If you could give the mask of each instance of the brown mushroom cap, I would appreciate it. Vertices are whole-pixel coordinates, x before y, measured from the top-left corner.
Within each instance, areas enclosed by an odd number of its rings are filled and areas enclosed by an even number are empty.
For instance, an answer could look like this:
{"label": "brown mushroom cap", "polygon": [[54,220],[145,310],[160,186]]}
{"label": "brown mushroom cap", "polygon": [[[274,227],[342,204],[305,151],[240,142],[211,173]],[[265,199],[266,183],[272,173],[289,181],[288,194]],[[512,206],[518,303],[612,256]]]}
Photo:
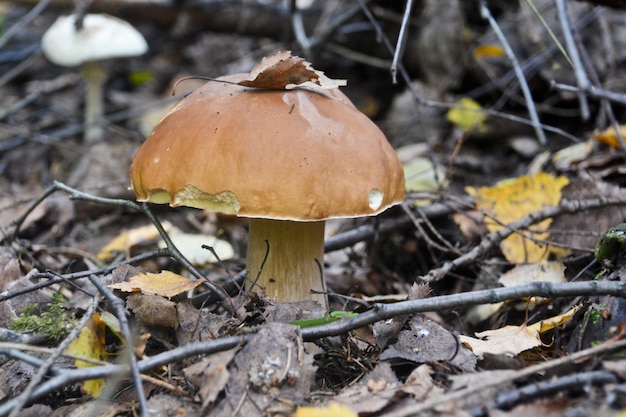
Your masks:
{"label": "brown mushroom cap", "polygon": [[[405,187],[403,169],[394,151],[378,127],[354,107],[347,97],[337,89],[318,92],[303,89],[281,90],[265,90],[213,81],[196,90],[174,107],[159,123],[138,152],[131,166],[131,181],[138,200],[188,206],[235,214],[246,217],[309,221],[340,217],[353,217],[377,214],[402,201]],[[246,73],[219,78],[234,83],[246,78]]]}

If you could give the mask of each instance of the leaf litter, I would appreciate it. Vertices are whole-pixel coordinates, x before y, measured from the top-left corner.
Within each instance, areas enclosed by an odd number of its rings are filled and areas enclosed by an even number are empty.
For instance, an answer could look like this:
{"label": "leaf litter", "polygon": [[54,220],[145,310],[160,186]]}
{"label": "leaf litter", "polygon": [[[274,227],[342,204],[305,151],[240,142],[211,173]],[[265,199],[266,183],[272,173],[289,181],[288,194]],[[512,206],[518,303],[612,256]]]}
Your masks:
{"label": "leaf litter", "polygon": [[[76,343],[80,352],[91,351],[104,360],[102,346],[115,340],[109,347],[120,350],[125,343],[134,343],[140,361],[205,342],[210,354],[183,355],[168,363],[169,369],[155,367],[144,376],[160,378],[162,385],[150,385],[150,407],[168,413],[183,408],[188,415],[257,415],[294,413],[298,416],[383,415],[408,406],[436,401],[463,389],[521,375],[516,369],[557,356],[566,357],[558,338],[583,310],[591,323],[619,318],[621,308],[608,306],[604,301],[571,306],[550,297],[531,309],[526,298],[507,303],[471,326],[457,317],[465,310],[447,307],[438,312],[405,314],[316,340],[318,347],[302,340],[302,329],[278,321],[307,321],[312,309],[309,305],[276,306],[261,293],[239,298],[235,289],[231,305],[211,303],[197,297],[202,282],[189,280],[189,273],[165,261],[142,263],[151,272],[136,280],[118,266],[109,287],[123,304],[137,332],[135,341],[120,339],[120,322],[97,323],[97,333],[84,329]],[[609,189],[607,182],[582,180],[581,167],[605,167],[611,156],[597,155],[597,146],[589,142],[545,160],[553,164],[553,174],[542,173],[517,177],[495,187],[469,188],[477,207],[489,215],[475,221],[474,239],[481,239],[482,226],[493,233],[506,230],[506,225],[557,205],[564,200],[574,201],[582,195],[568,190],[576,187],[590,197],[619,198],[621,189]],[[546,240],[573,236],[584,230],[575,223],[588,226],[590,234],[600,228],[605,214],[619,222],[622,208],[609,203],[593,206],[599,216],[575,212],[527,228],[516,238],[497,242],[486,261],[505,264],[492,288],[569,280],[572,263],[559,251],[548,252]],[[128,258],[156,245],[159,235],[150,227],[117,235],[95,258],[30,246],[8,251],[2,266],[12,285],[2,285],[3,292],[20,291],[41,280],[55,278],[38,272],[51,265],[72,272],[105,265],[118,253]],[[302,59],[283,51],[258,63],[242,86],[273,89],[311,88],[321,91],[345,85],[344,80],[331,80]],[[377,241],[379,253],[413,259],[427,252],[441,263],[449,259],[441,255],[449,234],[434,233],[440,225],[424,229],[431,239],[427,244],[396,228],[393,239]],[[327,325],[358,318],[361,311],[382,308],[380,294],[360,295],[357,290],[336,306],[354,313],[323,322]],[[58,219],[62,227],[71,224],[73,206],[63,197],[56,200],[62,205],[41,205],[25,224],[29,232],[45,226],[61,207],[65,214]],[[513,384],[503,383],[495,388],[432,408],[443,413],[464,413],[473,405],[485,403],[499,391],[513,389]],[[462,100],[462,112],[452,117],[452,123],[467,130],[482,131],[486,120],[480,104]],[[12,383],[1,391],[2,399],[16,396],[33,373],[21,362],[13,362],[0,379]],[[347,246],[346,272],[358,265],[370,286],[389,278],[353,249]],[[1,302],[15,318],[30,302],[45,310],[51,297],[20,299],[16,297]],[[395,281],[392,288],[400,294],[387,298],[417,300],[427,297],[430,287],[416,297],[410,285]],[[209,275],[227,275],[216,260],[191,261]],[[474,50],[477,59],[502,57],[502,50],[486,42],[486,48]],[[579,234],[573,249],[592,248],[597,237]],[[463,292],[461,279],[456,288],[435,283],[432,293]],[[431,191],[440,166],[431,162],[428,186],[413,189]],[[539,412],[548,408],[536,401],[515,412]],[[623,378],[623,364],[604,362],[608,370]],[[98,395],[100,388],[82,384],[84,399]],[[210,342],[230,341],[238,338],[233,347],[219,351]],[[94,402],[88,402],[71,410],[60,407],[57,411],[82,413]],[[54,282],[51,292],[69,293],[71,286]],[[123,413],[129,409],[111,402],[106,412]],[[618,320],[609,340],[622,338]],[[219,259],[237,266],[236,256],[221,255]],[[182,236],[196,248],[216,241],[198,243],[187,235]],[[454,235],[464,250],[471,248],[470,242]],[[484,370],[497,363],[508,369],[497,371]],[[603,179],[620,171],[619,163],[612,172],[602,171]],[[560,262],[544,263],[548,253]],[[411,263],[411,280],[415,279],[416,263]],[[57,230],[41,241],[63,235]],[[594,336],[594,343],[607,336],[606,332]],[[441,197],[429,195],[424,201],[432,202]],[[185,387],[182,395],[172,386]],[[108,281],[111,269],[101,274]],[[463,269],[457,272],[464,275],[474,272]],[[489,414],[509,413],[492,409]],[[436,268],[423,258],[419,261]],[[569,265],[566,272],[561,259]],[[525,305],[521,312],[515,306]]]}

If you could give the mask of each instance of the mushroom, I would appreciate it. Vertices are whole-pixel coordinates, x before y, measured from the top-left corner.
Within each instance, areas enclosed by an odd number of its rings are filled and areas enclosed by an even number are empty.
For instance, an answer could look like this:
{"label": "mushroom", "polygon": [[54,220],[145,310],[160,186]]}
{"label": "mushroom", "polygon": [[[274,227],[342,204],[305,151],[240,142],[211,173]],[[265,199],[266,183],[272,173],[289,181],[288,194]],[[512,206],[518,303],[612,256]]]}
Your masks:
{"label": "mushroom", "polygon": [[99,61],[112,58],[139,56],[145,53],[149,47],[141,34],[128,23],[115,17],[103,14],[88,14],[83,17],[82,26],[78,29],[75,15],[63,16],[59,17],[43,36],[41,45],[44,55],[55,64],[68,67],[82,65],[82,74],[87,83],[85,103],[85,132],[84,137],[86,142],[93,142],[101,139],[103,135],[103,130],[100,124],[103,113],[103,101],[102,92],[106,74]]}
{"label": "mushroom", "polygon": [[323,279],[324,225],[326,219],[375,215],[402,201],[404,194],[404,173],[396,154],[378,127],[355,107],[339,89],[315,91],[303,88],[285,89],[251,88],[236,84],[247,79],[249,73],[221,77],[200,87],[176,105],[160,121],[136,154],[130,169],[131,183],[139,201],[196,207],[250,218],[247,252],[247,289],[256,284],[265,289],[267,295],[279,302],[314,300],[326,306]]}

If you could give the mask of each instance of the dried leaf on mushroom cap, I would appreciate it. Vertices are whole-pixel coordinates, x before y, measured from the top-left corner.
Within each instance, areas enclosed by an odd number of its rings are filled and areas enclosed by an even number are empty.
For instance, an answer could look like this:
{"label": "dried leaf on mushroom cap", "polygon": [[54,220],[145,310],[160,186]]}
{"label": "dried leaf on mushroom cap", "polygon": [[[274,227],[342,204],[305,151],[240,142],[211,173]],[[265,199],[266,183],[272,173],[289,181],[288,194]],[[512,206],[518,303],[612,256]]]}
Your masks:
{"label": "dried leaf on mushroom cap", "polygon": [[306,87],[312,89],[333,89],[347,85],[347,80],[337,80],[329,78],[321,71],[316,70],[312,68],[311,64],[300,57],[292,55],[290,51],[281,51],[272,55],[265,57],[257,64],[253,68],[248,79],[238,82],[239,85],[257,88],[288,90],[296,88]]}

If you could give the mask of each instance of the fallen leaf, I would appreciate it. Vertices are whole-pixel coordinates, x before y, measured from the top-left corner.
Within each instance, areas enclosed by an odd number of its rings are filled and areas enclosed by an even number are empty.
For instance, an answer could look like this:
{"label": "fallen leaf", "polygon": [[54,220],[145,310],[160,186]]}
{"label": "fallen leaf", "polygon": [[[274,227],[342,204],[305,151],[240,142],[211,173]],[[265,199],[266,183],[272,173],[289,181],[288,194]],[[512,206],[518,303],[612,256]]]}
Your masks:
{"label": "fallen leaf", "polygon": [[228,366],[238,349],[238,347],[230,350],[216,353],[204,358],[197,362],[185,368],[184,373],[186,379],[197,388],[201,399],[203,410],[216,400],[225,387],[230,377]]}
{"label": "fallen leaf", "polygon": [[[185,233],[176,229],[169,232],[169,237],[182,254],[195,266],[204,266],[208,264],[218,262],[218,258],[209,250],[204,247],[211,247],[221,262],[234,258],[234,250],[231,244],[214,236],[208,235]],[[164,241],[160,241],[158,246],[163,248],[167,246]]]}
{"label": "fallen leaf", "polygon": [[140,294],[132,294],[127,299],[128,308],[134,313],[138,322],[143,326],[151,330],[162,329],[168,330],[177,328],[179,324],[175,303],[160,296]]}
{"label": "fallen leaf", "polygon": [[[533,176],[524,175],[518,178],[502,181],[491,187],[482,187],[478,189],[467,187],[466,191],[475,198],[475,203],[478,209],[483,210],[496,220],[486,218],[485,223],[490,233],[500,230],[508,224],[516,221],[536,211],[558,205],[561,198],[561,190],[570,182],[565,176],[554,177],[549,174],[541,172]],[[512,263],[539,262],[545,260],[550,255],[547,245],[537,243],[519,234],[512,234],[502,241],[500,247],[507,260]],[[532,235],[535,240],[545,240],[549,237],[546,231],[552,220],[547,219],[532,226],[527,230],[522,231]]]}
{"label": "fallen leaf", "polygon": [[481,357],[484,353],[516,355],[519,353],[542,345],[539,333],[535,330],[531,330],[526,326],[517,326],[509,325],[498,329],[481,332],[476,334],[479,338],[475,338],[462,335],[458,337],[462,343],[470,347],[473,352],[476,356]]}
{"label": "fallen leaf", "polygon": [[[79,336],[70,343],[64,353],[73,355],[98,361],[105,361],[107,354],[106,350],[105,331],[105,323],[100,319],[100,315],[96,312],[84,328],[80,331]],[[82,389],[89,395],[96,397],[100,395],[104,387],[104,379],[91,379],[84,382]],[[86,361],[78,359],[74,361],[77,368],[82,368],[94,366],[94,364]]]}
{"label": "fallen leaf", "polygon": [[[616,130],[611,126],[604,131],[595,133],[592,137],[596,140],[600,142],[619,149],[622,147],[618,138]],[[626,124],[621,124],[623,125],[619,125],[619,131],[622,137],[622,138],[626,138]]]}
{"label": "fallen leaf", "polygon": [[445,177],[445,169],[441,166],[437,165],[435,166],[429,158],[417,157],[412,160],[403,164],[404,174],[405,172],[406,190],[410,192],[420,192],[437,190],[447,185]]}
{"label": "fallen leaf", "polygon": [[476,129],[479,131],[486,131],[485,122],[487,115],[482,112],[482,108],[480,104],[471,98],[465,97],[462,98],[456,103],[458,107],[454,107],[449,110],[446,115],[447,119],[456,126],[466,131],[471,131]]}
{"label": "fallen leaf", "polygon": [[548,331],[557,327],[561,327],[566,323],[582,308],[581,304],[576,305],[566,312],[560,315],[554,316],[545,320],[540,321],[532,325],[528,326],[528,329],[536,331],[542,333]]}
{"label": "fallen leaf", "polygon": [[462,343],[470,347],[474,354],[479,357],[486,353],[498,355],[499,354],[516,355],[524,351],[543,345],[539,334],[560,326],[561,326],[571,319],[576,312],[581,308],[581,305],[577,305],[564,314],[555,316],[545,320],[529,325],[514,326],[510,325],[497,329],[484,331],[476,334],[477,338],[462,335],[458,337]]}
{"label": "fallen leaf", "polygon": [[468,371],[474,370],[476,365],[476,359],[467,349],[459,348],[456,336],[440,325],[419,315],[414,315],[407,324],[408,329],[400,331],[392,344],[379,355],[379,361],[411,361],[417,363],[426,363],[440,361],[448,361],[461,369]]}
{"label": "fallen leaf", "polygon": [[572,168],[575,164],[584,160],[590,155],[593,149],[593,142],[590,140],[575,144],[562,149],[554,153],[551,160],[557,169],[563,171]]}
{"label": "fallen leaf", "polygon": [[291,325],[274,322],[266,322],[237,353],[229,368],[231,374],[226,387],[229,398],[241,399],[237,401],[220,401],[211,412],[210,416],[255,416],[268,415],[279,407],[284,407],[285,403],[302,404],[312,395],[310,389],[315,380],[316,368],[313,364],[313,355],[304,351],[299,329]]}
{"label": "fallen leaf", "polygon": [[257,88],[287,90],[299,87],[309,87],[325,89],[334,89],[347,84],[346,80],[334,80],[325,76],[323,72],[313,69],[310,64],[301,57],[293,56],[290,51],[281,51],[263,58],[251,71],[249,78],[238,83],[239,85]]}
{"label": "fallen leaf", "polygon": [[426,364],[422,364],[414,369],[409,375],[401,389],[402,391],[411,395],[415,400],[422,401],[426,399],[435,397],[443,393],[444,389],[436,384],[432,377],[434,372],[431,366]]}
{"label": "fallen leaf", "polygon": [[193,289],[202,283],[200,280],[192,281],[182,276],[169,271],[163,271],[159,273],[142,273],[132,277],[127,281],[109,285],[109,288],[116,289],[125,292],[140,292],[149,295],[159,295],[168,298],[172,298],[179,294]]}
{"label": "fallen leaf", "polygon": [[566,283],[567,281],[564,273],[565,267],[560,261],[545,261],[540,263],[527,264],[517,265],[505,273],[499,278],[498,282],[505,286],[512,286],[528,284],[534,282]]}
{"label": "fallen leaf", "polygon": [[353,412],[350,408],[342,404],[332,403],[327,406],[321,407],[298,407],[294,415],[296,417],[357,417],[357,414]]}
{"label": "fallen leaf", "polygon": [[[119,253],[127,253],[134,247],[145,242],[158,239],[160,236],[155,226],[150,224],[125,231],[114,238],[114,239],[101,249],[97,256],[98,260],[107,260]],[[168,222],[163,222],[162,225],[166,232],[170,232],[174,227]]]}
{"label": "fallen leaf", "polygon": [[498,45],[488,44],[486,45],[481,45],[474,48],[473,52],[474,58],[479,59],[489,58],[496,57],[501,57],[505,56],[505,52],[503,48]]}
{"label": "fallen leaf", "polygon": [[349,385],[330,401],[335,401],[350,409],[353,413],[360,414],[377,415],[387,407],[395,403],[395,394],[401,390],[401,384],[389,362],[378,362],[372,371],[366,373],[358,383]]}

